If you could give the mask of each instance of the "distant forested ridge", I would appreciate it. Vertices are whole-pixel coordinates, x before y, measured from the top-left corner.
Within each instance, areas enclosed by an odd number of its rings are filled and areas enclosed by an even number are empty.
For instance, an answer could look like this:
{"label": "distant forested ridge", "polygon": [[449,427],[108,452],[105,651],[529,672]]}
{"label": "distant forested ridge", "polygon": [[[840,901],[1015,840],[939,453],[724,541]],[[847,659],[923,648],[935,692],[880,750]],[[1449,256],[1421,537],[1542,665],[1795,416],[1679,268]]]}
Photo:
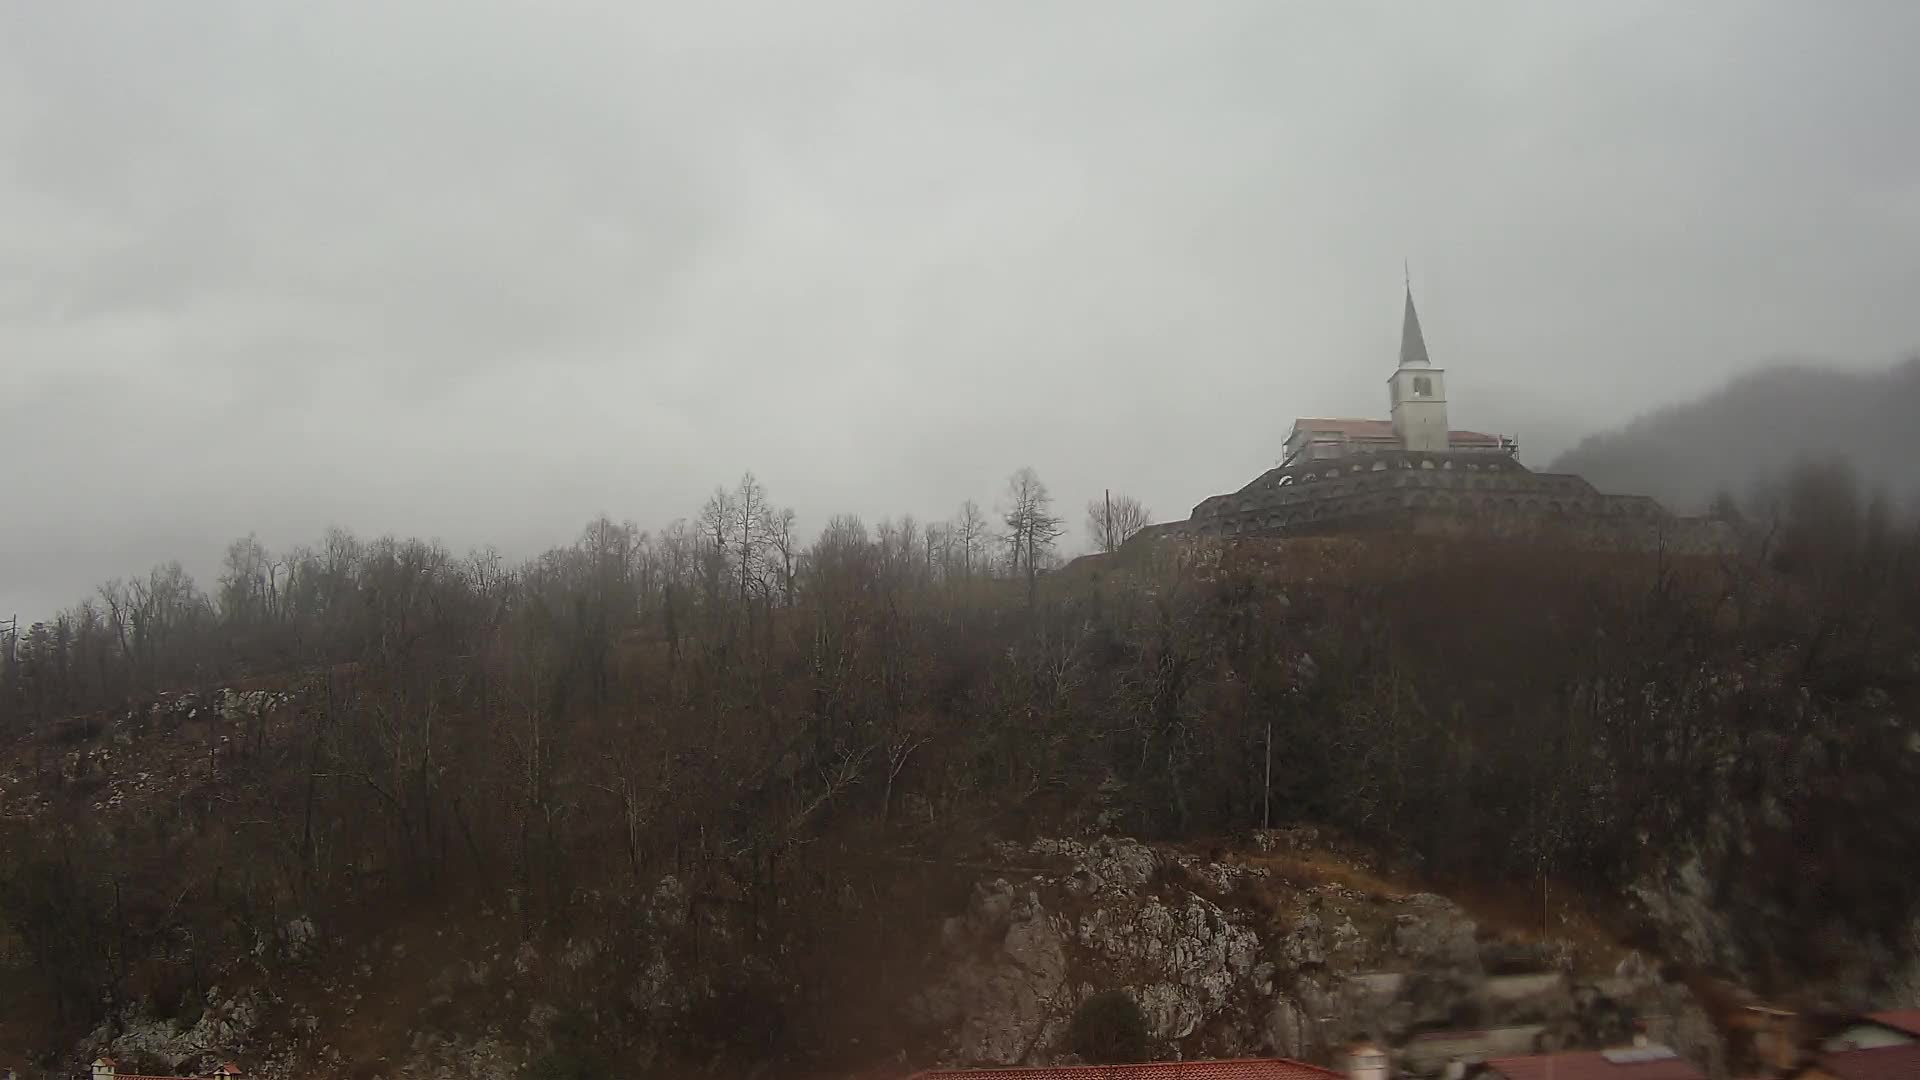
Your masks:
{"label": "distant forested ridge", "polygon": [[1920,425],[1913,410],[1920,399],[1920,356],[1882,371],[1842,371],[1795,364],[1772,367],[1738,377],[1704,397],[1649,413],[1614,431],[1590,436],[1552,462],[1548,471],[1577,473],[1605,491],[1650,494],[1678,512],[1699,512],[1721,491],[1744,497],[1758,478],[1778,474],[1798,459],[1848,459],[1866,488],[1886,493],[1897,505],[1911,507],[1920,490],[1911,462],[1920,456]]}

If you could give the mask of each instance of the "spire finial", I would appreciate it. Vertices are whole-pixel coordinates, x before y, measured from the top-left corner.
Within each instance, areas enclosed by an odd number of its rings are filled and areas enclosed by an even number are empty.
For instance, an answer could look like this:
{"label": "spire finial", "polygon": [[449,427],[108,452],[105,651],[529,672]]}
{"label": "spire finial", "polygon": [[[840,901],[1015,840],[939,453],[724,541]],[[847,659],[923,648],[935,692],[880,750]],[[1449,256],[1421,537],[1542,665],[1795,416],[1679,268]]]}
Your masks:
{"label": "spire finial", "polygon": [[1403,258],[1403,270],[1405,281],[1405,286],[1408,293],[1410,293],[1410,261]]}
{"label": "spire finial", "polygon": [[1400,367],[1428,367],[1430,363],[1426,346],[1410,291],[1410,271],[1407,275],[1407,286],[1400,357]]}

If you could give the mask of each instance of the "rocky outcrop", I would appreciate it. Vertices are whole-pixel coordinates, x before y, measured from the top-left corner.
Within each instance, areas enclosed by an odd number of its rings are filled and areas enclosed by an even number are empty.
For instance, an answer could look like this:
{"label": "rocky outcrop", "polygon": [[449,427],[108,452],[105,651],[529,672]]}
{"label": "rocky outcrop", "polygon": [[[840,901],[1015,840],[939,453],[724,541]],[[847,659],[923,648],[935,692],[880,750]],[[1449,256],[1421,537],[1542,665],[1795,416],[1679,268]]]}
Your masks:
{"label": "rocky outcrop", "polygon": [[[1723,971],[1760,993],[1841,1011],[1866,1010],[1920,1001],[1920,905],[1909,874],[1920,823],[1911,791],[1920,781],[1920,733],[1878,690],[1866,690],[1844,715],[1809,714],[1801,731],[1764,733],[1770,754],[1742,756],[1723,746],[1705,798],[1712,808],[1691,835],[1665,843],[1629,891],[1642,917],[1657,930],[1671,959],[1697,967]],[[1822,823],[1852,823],[1848,831],[1820,827]],[[1846,775],[1845,784],[1818,780],[1832,774]]]}
{"label": "rocky outcrop", "polygon": [[[94,815],[116,812],[138,815],[176,799],[196,782],[219,781],[224,762],[239,749],[262,739],[266,730],[290,717],[297,693],[225,688],[206,693],[162,693],[153,699],[129,705],[104,716],[75,717],[60,723],[53,745],[58,751],[18,761],[0,780],[0,817],[29,821],[58,817],[63,809]],[[77,805],[64,803],[67,797],[80,800]]]}
{"label": "rocky outcrop", "polygon": [[[1229,1014],[1242,1021],[1249,1002],[1272,992],[1272,965],[1261,966],[1261,938],[1242,918],[1197,892],[1177,888],[1158,896],[1150,886],[1177,863],[1134,841],[1108,839],[1089,844],[1051,839],[1001,853],[1030,861],[1035,857],[1061,862],[1062,872],[1014,885],[1001,878],[977,885],[966,911],[943,925],[942,946],[949,958],[948,973],[915,1003],[921,1021],[950,1029],[953,1058],[972,1063],[1009,1063],[1058,1056],[1068,1021],[1079,1004],[1098,990],[1118,984],[1129,987],[1147,1019],[1152,1036],[1165,1044],[1224,1032],[1228,1050],[1244,1049],[1252,1024],[1218,1025]],[[1216,882],[1224,884],[1243,871],[1221,865]]]}
{"label": "rocky outcrop", "polygon": [[1093,841],[1047,840],[998,850],[1008,866],[1048,867],[986,878],[976,884],[965,909],[946,921],[939,936],[945,971],[909,1008],[916,1020],[943,1034],[949,1062],[968,1064],[1039,1063],[1071,1059],[1067,1033],[1075,1009],[1095,992],[1122,987],[1139,1005],[1159,1052],[1187,1056],[1269,1054],[1325,1061],[1350,1034],[1364,1030],[1389,1042],[1409,1071],[1433,1070],[1490,1048],[1508,1052],[1601,1044],[1627,1038],[1634,1020],[1662,1025],[1661,1034],[1694,1059],[1715,1064],[1722,1056],[1718,1036],[1689,991],[1642,962],[1594,972],[1575,970],[1564,948],[1490,940],[1460,906],[1435,894],[1369,895],[1338,884],[1281,881],[1258,858],[1208,860],[1118,837]]}
{"label": "rocky outcrop", "polygon": [[191,1023],[148,1016],[133,1007],[102,1023],[87,1037],[81,1054],[104,1053],[129,1062],[143,1062],[178,1075],[202,1075],[250,1046],[267,1000],[256,992],[227,997],[219,988],[210,989]]}
{"label": "rocky outcrop", "polygon": [[966,1061],[1011,1062],[1029,1059],[1041,1046],[1056,1041],[1072,1007],[1071,994],[1066,984],[1066,920],[1042,907],[1036,892],[1017,893],[1005,879],[998,879],[976,886],[966,911],[944,923],[941,943],[952,961],[948,976],[916,1002],[915,1008],[923,1022],[952,1030],[955,1055]]}
{"label": "rocky outcrop", "polygon": [[[1689,990],[1637,955],[1601,970],[1583,970],[1560,943],[1510,940],[1487,932],[1459,904],[1433,893],[1362,889],[1302,872],[1314,860],[1302,849],[1197,855],[1117,837],[1044,841],[996,848],[1000,870],[979,875],[962,907],[939,925],[933,978],[904,1007],[919,1034],[953,1065],[1071,1061],[1070,1028],[1075,1011],[1097,992],[1122,989],[1140,1006],[1156,1054],[1186,1057],[1274,1055],[1327,1062],[1344,1039],[1362,1030],[1387,1043],[1408,1075],[1435,1074],[1451,1061],[1491,1053],[1599,1045],[1624,1040],[1639,1020],[1695,1061],[1718,1062],[1719,1038]],[[708,966],[673,944],[687,920],[689,891],[671,876],[633,895],[622,932],[610,908],[598,931],[537,942],[490,935],[466,952],[429,940],[362,947],[350,973],[322,980],[320,1000],[349,1017],[381,1008],[370,988],[430,963],[411,1045],[376,1062],[346,1060],[315,1017],[278,998],[210,996],[192,1023],[158,1021],[127,1012],[96,1032],[81,1052],[105,1051],[175,1070],[205,1068],[217,1057],[246,1057],[250,1073],[264,1077],[374,1070],[386,1080],[454,1076],[507,1077],[561,1043],[556,985],[603,987],[597,999],[642,1022],[622,1052],[625,1064],[642,1069],[658,1058],[649,1031],[672,1031],[711,990]],[[258,944],[254,955],[284,971],[321,945],[313,921],[296,916]],[[279,1015],[278,1034],[266,1035],[265,1012]],[[714,922],[711,941],[729,936]]]}

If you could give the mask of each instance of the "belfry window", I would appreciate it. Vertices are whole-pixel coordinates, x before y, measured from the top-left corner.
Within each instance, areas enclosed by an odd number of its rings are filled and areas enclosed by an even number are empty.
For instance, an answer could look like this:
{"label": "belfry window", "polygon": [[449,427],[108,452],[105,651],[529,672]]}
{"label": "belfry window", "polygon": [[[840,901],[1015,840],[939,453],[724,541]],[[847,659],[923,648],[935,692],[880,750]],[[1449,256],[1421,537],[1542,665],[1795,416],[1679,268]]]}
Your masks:
{"label": "belfry window", "polygon": [[1413,387],[1412,392],[1414,397],[1431,397],[1433,393],[1431,379],[1426,376],[1414,376],[1413,381]]}

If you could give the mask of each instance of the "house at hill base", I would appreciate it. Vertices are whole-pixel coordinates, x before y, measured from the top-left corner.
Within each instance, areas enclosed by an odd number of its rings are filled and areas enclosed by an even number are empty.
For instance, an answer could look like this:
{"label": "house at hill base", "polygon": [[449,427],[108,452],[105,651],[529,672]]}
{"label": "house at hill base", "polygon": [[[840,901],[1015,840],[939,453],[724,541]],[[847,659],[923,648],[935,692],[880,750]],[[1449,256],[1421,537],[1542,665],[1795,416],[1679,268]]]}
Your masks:
{"label": "house at hill base", "polygon": [[1671,1048],[1656,1044],[1643,1044],[1611,1050],[1553,1053],[1488,1059],[1474,1075],[1490,1080],[1707,1080],[1707,1074],[1681,1057]]}
{"label": "house at hill base", "polygon": [[1649,496],[1602,493],[1578,475],[1536,473],[1517,461],[1517,437],[1450,427],[1444,370],[1432,362],[1409,287],[1406,294],[1399,362],[1387,381],[1390,418],[1298,418],[1284,442],[1280,463],[1238,490],[1202,500],[1186,520],[1150,526],[1137,535],[1141,539],[1327,535],[1378,532],[1501,537],[1549,537],[1574,547],[1704,553],[1732,550],[1738,538],[1726,522],[1673,515]]}
{"label": "house at hill base", "polygon": [[194,1077],[169,1077],[120,1071],[118,1063],[113,1057],[103,1056],[94,1061],[90,1068],[90,1080],[209,1080],[237,1080],[244,1075],[239,1067],[231,1062],[224,1063],[215,1068],[206,1078]]}
{"label": "house at hill base", "polygon": [[1788,1074],[1789,1080],[1913,1080],[1920,1077],[1920,1041],[1861,1049],[1852,1049],[1819,1053],[1812,1062]]}
{"label": "house at hill base", "polygon": [[1390,1072],[1387,1054],[1368,1038],[1358,1038],[1349,1043],[1342,1054],[1343,1069],[1337,1070],[1284,1058],[1170,1061],[1119,1064],[931,1070],[915,1074],[908,1080],[1388,1080]]}
{"label": "house at hill base", "polygon": [[1871,1049],[1890,1046],[1920,1043],[1920,1008],[1908,1008],[1871,1013],[1851,1021],[1822,1042],[1822,1049],[1830,1052]]}
{"label": "house at hill base", "polygon": [[1346,1080],[1348,1074],[1288,1059],[1245,1059],[1160,1062],[1130,1064],[933,1070],[915,1074],[908,1080]]}

